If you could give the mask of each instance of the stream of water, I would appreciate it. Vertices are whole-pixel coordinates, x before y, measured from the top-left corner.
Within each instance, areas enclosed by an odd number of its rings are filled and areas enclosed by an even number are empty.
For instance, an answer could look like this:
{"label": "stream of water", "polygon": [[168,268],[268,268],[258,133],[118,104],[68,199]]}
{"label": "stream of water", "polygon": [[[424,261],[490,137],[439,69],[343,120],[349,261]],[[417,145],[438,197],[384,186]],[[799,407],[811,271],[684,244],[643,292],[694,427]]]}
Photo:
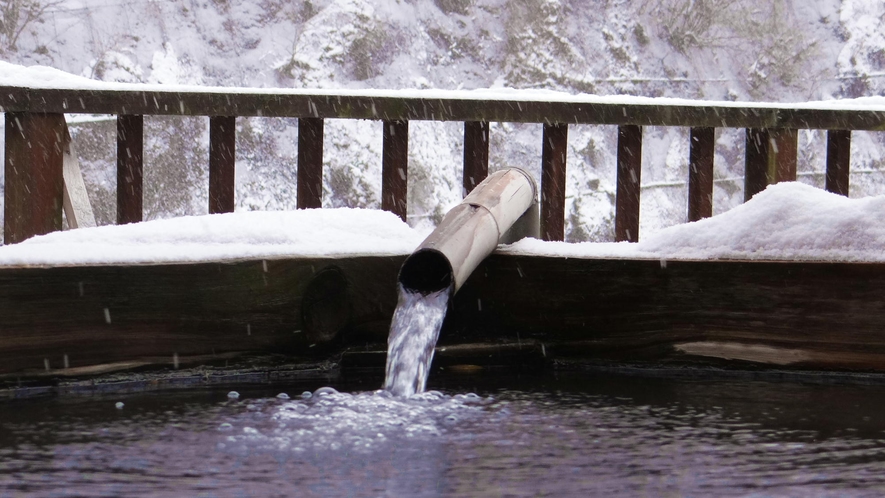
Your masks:
{"label": "stream of water", "polygon": [[452,287],[440,291],[427,294],[409,291],[398,285],[398,304],[393,317],[388,342],[388,351],[384,389],[396,396],[408,396],[424,392],[435,347],[445,315]]}

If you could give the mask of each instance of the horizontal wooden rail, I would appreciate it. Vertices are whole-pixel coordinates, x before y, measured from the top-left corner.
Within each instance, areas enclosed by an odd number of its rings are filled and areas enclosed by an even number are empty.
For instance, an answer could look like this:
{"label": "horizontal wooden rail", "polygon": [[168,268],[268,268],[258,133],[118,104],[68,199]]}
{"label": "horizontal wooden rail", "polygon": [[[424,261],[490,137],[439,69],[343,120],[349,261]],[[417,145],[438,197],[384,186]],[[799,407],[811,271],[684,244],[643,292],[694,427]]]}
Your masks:
{"label": "horizontal wooden rail", "polygon": [[777,106],[723,102],[687,101],[676,103],[651,99],[632,101],[625,99],[620,102],[604,97],[556,97],[546,101],[535,98],[503,98],[494,93],[484,98],[482,92],[410,92],[414,97],[395,96],[396,92],[377,92],[329,94],[319,93],[312,94],[275,89],[271,91],[251,91],[233,88],[186,92],[135,89],[126,90],[38,89],[0,87],[0,110],[18,112],[225,116],[307,117],[352,119],[506,122],[750,128],[885,130],[885,110],[810,108],[787,104]]}
{"label": "horizontal wooden rail", "polygon": [[[828,129],[826,190],[848,196],[851,130],[885,130],[885,112],[879,108],[814,108],[810,105],[779,105],[553,95],[546,101],[531,93],[507,95],[480,92],[376,91],[328,93],[279,90],[208,89],[184,92],[134,85],[129,89],[42,89],[0,87],[0,111],[7,113],[5,241],[10,244],[61,227],[61,207],[56,190],[62,179],[55,151],[64,149],[58,129],[65,113],[117,114],[118,224],[143,220],[143,115],[204,115],[210,120],[209,193],[210,213],[233,212],[235,205],[236,116],[299,117],[297,208],[314,208],[322,206],[324,118],[377,120],[383,122],[382,182],[381,207],[407,220],[409,120],[464,121],[464,153],[463,186],[466,194],[489,173],[489,122],[530,122],[543,124],[541,168],[541,227],[545,240],[562,240],[565,235],[565,189],[568,148],[568,127],[573,124],[617,125],[619,130],[615,211],[615,238],[619,241],[639,241],[642,126],[690,126],[687,220],[694,221],[712,215],[713,167],[716,128],[729,127],[746,129],[745,199],[749,199],[769,184],[796,179],[798,129]],[[49,153],[29,153],[29,143],[43,144]]]}

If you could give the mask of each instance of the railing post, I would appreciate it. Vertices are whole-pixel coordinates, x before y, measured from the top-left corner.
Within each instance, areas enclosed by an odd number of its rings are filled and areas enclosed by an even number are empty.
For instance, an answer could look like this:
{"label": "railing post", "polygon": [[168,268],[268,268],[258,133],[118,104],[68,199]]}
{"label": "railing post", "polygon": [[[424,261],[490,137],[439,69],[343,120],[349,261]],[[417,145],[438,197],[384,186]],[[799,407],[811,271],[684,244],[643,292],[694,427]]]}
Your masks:
{"label": "railing post", "polygon": [[568,124],[545,124],[543,128],[542,161],[541,175],[540,228],[542,239],[549,241],[564,241],[565,201],[566,167]]}
{"label": "railing post", "polygon": [[827,159],[825,189],[830,192],[842,195],[847,197],[849,193],[851,134],[851,130],[829,130],[827,134]]}
{"label": "railing post", "polygon": [[746,133],[745,180],[744,198],[745,202],[749,200],[756,194],[765,189],[767,185],[783,181],[795,181],[797,172],[798,134],[797,129],[765,129],[747,128]]}
{"label": "railing post", "polygon": [[471,192],[475,186],[485,179],[488,175],[489,143],[489,122],[467,121],[464,125],[464,150],[463,173],[463,195],[465,196]]}
{"label": "railing post", "polygon": [[642,129],[639,125],[623,125],[618,127],[617,164],[617,177],[615,219],[615,240],[619,242],[623,241],[638,242],[639,236],[640,193],[641,171]]}
{"label": "railing post", "polygon": [[143,218],[143,115],[117,115],[117,223],[122,224],[140,222]]}
{"label": "railing post", "polygon": [[61,230],[64,191],[63,162],[65,127],[64,115],[21,112],[6,112],[5,117],[6,132],[5,175],[4,240],[6,244],[18,243],[33,236]]}
{"label": "railing post", "polygon": [[690,132],[690,148],[688,194],[688,221],[691,222],[712,216],[713,175],[714,169],[715,128],[709,127],[691,127]]}
{"label": "railing post", "polygon": [[382,175],[382,199],[381,206],[383,210],[391,211],[405,221],[407,217],[408,152],[408,121],[384,120],[383,126]]}
{"label": "railing post", "polygon": [[209,173],[209,204],[208,208],[210,214],[235,212],[235,177],[236,117],[228,116],[212,116],[210,120]]}
{"label": "railing post", "polygon": [[296,200],[298,209],[320,208],[322,204],[323,184],[323,158],[324,120],[320,118],[299,117],[298,127],[297,189],[297,196]]}

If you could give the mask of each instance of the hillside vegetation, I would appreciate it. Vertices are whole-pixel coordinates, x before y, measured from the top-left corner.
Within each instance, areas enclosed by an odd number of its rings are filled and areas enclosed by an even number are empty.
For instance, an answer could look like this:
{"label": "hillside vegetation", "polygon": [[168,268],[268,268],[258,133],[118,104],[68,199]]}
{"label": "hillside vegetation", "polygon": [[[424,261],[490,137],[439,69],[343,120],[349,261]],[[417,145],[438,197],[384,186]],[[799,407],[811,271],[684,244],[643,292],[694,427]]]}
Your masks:
{"label": "hillside vegetation", "polygon": [[[227,0],[0,0],[0,52],[5,60],[26,65],[40,64],[107,81],[306,88],[530,88],[582,93],[680,97],[696,99],[787,102],[880,95],[885,91],[885,4],[876,0],[753,1],[749,0],[375,0],[249,0],[238,2]],[[154,117],[146,119],[145,215],[147,219],[207,212],[207,119]],[[610,240],[613,236],[613,213],[616,129],[603,126],[571,126],[569,133],[567,204],[567,240]],[[237,209],[294,209],[297,123],[295,119],[239,118]],[[433,225],[461,195],[461,124],[414,122],[410,134],[409,212],[412,225]],[[324,197],[325,206],[380,207],[381,123],[330,120],[326,123]],[[687,129],[646,127],[643,154],[641,230],[646,234],[685,220],[688,146]],[[70,117],[91,196],[101,223],[112,223],[114,211],[114,123],[108,120]],[[540,173],[541,125],[491,124],[491,169],[516,166]],[[742,201],[743,130],[718,130],[713,210],[720,213]],[[885,143],[880,134],[855,133],[852,152],[852,196],[884,193]],[[800,181],[822,186],[825,148],[823,132],[800,133]]]}

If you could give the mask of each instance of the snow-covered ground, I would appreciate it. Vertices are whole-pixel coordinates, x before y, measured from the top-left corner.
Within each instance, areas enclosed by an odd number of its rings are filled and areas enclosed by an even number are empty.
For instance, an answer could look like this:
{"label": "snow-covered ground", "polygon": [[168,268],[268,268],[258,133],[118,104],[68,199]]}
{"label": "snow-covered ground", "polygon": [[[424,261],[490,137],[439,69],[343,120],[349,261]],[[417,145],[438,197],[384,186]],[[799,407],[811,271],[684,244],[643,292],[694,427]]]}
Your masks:
{"label": "snow-covered ground", "polygon": [[[393,214],[377,210],[339,208],[273,212],[251,212],[185,217],[126,225],[79,229],[35,237],[17,245],[0,247],[0,266],[53,266],[119,264],[150,264],[297,257],[343,257],[365,255],[404,255],[414,250],[426,234],[410,227]],[[528,238],[498,249],[503,254],[590,258],[622,258],[668,260],[696,259],[779,260],[874,262],[885,262],[885,226],[880,219],[885,207],[885,196],[850,199],[799,183],[789,182],[770,186],[748,202],[732,210],[705,220],[667,228],[636,243],[582,243],[548,242]]]}
{"label": "snow-covered ground", "polygon": [[[35,4],[53,4],[14,41],[0,29],[0,58],[13,64],[49,66],[96,81],[158,85],[191,85],[289,89],[293,91],[468,90],[484,88],[500,93],[515,89],[606,97],[661,97],[723,101],[804,102],[879,96],[885,91],[885,39],[880,28],[885,4],[879,0],[776,0],[761,3],[750,0],[647,0],[506,2],[502,0],[375,0],[245,1],[35,0]],[[149,118],[145,123],[145,219],[205,213],[207,126],[202,119]],[[616,133],[613,127],[581,125],[569,129],[566,238],[571,241],[612,240]],[[237,121],[237,210],[282,210],[294,206],[295,122],[287,119],[242,118]],[[413,123],[410,129],[409,224],[432,228],[450,204],[459,201],[462,128],[456,123]],[[325,132],[324,207],[377,208],[380,204],[380,122],[328,120]],[[686,219],[688,140],[685,129],[646,127],[643,148],[641,238]],[[115,185],[112,122],[80,122],[71,128],[100,224],[113,223]],[[518,166],[540,176],[541,125],[491,123],[490,169]],[[743,130],[717,130],[713,212],[722,213],[742,203]],[[852,147],[852,198],[885,193],[885,140],[882,133],[854,133]],[[818,130],[800,132],[799,181],[822,187],[826,136]],[[192,167],[179,177],[169,169],[184,163]]]}

